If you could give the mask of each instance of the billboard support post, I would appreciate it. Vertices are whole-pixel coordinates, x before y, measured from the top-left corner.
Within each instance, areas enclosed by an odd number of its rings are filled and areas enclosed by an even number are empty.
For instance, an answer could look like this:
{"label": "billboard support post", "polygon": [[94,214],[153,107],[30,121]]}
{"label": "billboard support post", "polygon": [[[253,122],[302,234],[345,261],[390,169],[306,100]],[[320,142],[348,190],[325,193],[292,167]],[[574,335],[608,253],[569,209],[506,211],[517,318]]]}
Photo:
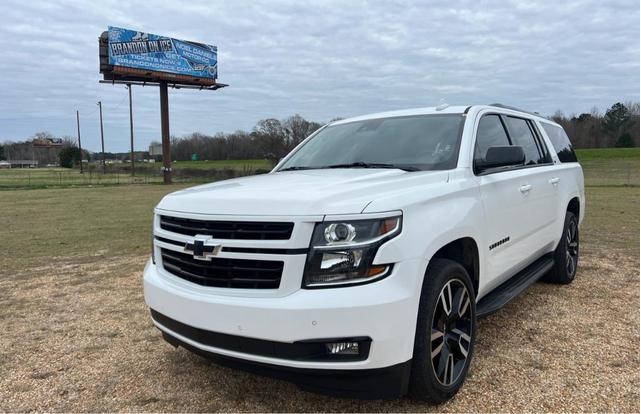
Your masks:
{"label": "billboard support post", "polygon": [[160,107],[161,129],[162,146],[163,168],[163,180],[164,184],[171,184],[171,154],[169,126],[168,90],[167,81],[159,81],[160,99]]}
{"label": "billboard support post", "polygon": [[101,155],[102,160],[103,174],[106,174],[105,154],[104,147],[104,138],[103,125],[102,108],[101,101],[98,101],[97,105],[99,106],[100,122],[101,141],[102,157]]}
{"label": "billboard support post", "polygon": [[131,157],[131,174],[133,178],[135,174],[134,167],[134,136],[133,121],[132,98],[132,93],[131,84],[128,84],[129,104],[130,126],[130,135]]}

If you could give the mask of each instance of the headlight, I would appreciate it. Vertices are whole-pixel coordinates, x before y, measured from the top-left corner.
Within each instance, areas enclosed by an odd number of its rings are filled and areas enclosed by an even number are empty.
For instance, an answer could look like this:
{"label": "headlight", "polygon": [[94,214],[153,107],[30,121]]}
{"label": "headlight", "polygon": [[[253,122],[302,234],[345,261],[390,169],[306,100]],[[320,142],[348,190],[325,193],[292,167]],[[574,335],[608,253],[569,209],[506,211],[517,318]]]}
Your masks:
{"label": "headlight", "polygon": [[391,269],[391,265],[373,265],[372,263],[379,247],[385,242],[399,234],[401,230],[402,215],[391,217],[362,220],[333,221],[318,223],[314,230],[303,281],[303,287],[310,288],[340,286],[365,283],[380,279],[388,275]]}

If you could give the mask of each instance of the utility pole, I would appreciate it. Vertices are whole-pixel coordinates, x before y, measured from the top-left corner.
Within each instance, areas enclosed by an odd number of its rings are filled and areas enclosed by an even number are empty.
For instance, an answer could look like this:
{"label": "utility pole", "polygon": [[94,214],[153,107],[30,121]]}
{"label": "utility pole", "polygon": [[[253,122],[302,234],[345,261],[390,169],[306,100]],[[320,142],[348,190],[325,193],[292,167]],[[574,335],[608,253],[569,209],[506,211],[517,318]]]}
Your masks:
{"label": "utility pole", "polygon": [[131,84],[128,84],[129,100],[129,104],[130,126],[130,134],[131,156],[131,173],[132,177],[135,175],[134,170],[134,135],[133,122],[132,99],[132,91]]}
{"label": "utility pole", "polygon": [[161,129],[162,148],[163,168],[163,180],[164,184],[171,184],[171,151],[170,144],[169,121],[168,96],[168,88],[167,81],[159,81],[160,99],[160,107]]}
{"label": "utility pole", "polygon": [[106,172],[105,160],[104,141],[103,122],[101,101],[98,101],[97,105],[99,106],[100,120],[101,143],[102,151],[102,158],[103,174],[107,173]]}
{"label": "utility pole", "polygon": [[77,126],[78,144],[80,152],[80,172],[82,175],[83,171],[83,162],[82,164],[83,156],[81,142],[80,129],[79,116],[79,112],[77,109],[76,113],[77,117]]}

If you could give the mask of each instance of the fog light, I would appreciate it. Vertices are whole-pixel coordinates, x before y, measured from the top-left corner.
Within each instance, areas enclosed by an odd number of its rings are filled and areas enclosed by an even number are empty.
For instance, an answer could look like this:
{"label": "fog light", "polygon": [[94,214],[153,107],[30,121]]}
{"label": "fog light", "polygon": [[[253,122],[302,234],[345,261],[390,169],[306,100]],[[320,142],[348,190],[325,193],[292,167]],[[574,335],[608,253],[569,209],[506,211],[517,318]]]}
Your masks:
{"label": "fog light", "polygon": [[329,353],[333,355],[359,355],[359,346],[358,342],[336,342],[334,343],[327,343],[326,346]]}

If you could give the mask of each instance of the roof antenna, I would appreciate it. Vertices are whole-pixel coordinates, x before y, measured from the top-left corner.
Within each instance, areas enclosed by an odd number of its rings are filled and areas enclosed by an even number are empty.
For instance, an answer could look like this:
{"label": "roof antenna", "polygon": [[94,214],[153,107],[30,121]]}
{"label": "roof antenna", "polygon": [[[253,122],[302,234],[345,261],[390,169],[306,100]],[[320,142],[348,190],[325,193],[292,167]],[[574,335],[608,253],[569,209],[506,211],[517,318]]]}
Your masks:
{"label": "roof antenna", "polygon": [[449,107],[449,104],[446,103],[444,98],[441,98],[439,102],[439,105],[434,109],[437,111],[441,111]]}

